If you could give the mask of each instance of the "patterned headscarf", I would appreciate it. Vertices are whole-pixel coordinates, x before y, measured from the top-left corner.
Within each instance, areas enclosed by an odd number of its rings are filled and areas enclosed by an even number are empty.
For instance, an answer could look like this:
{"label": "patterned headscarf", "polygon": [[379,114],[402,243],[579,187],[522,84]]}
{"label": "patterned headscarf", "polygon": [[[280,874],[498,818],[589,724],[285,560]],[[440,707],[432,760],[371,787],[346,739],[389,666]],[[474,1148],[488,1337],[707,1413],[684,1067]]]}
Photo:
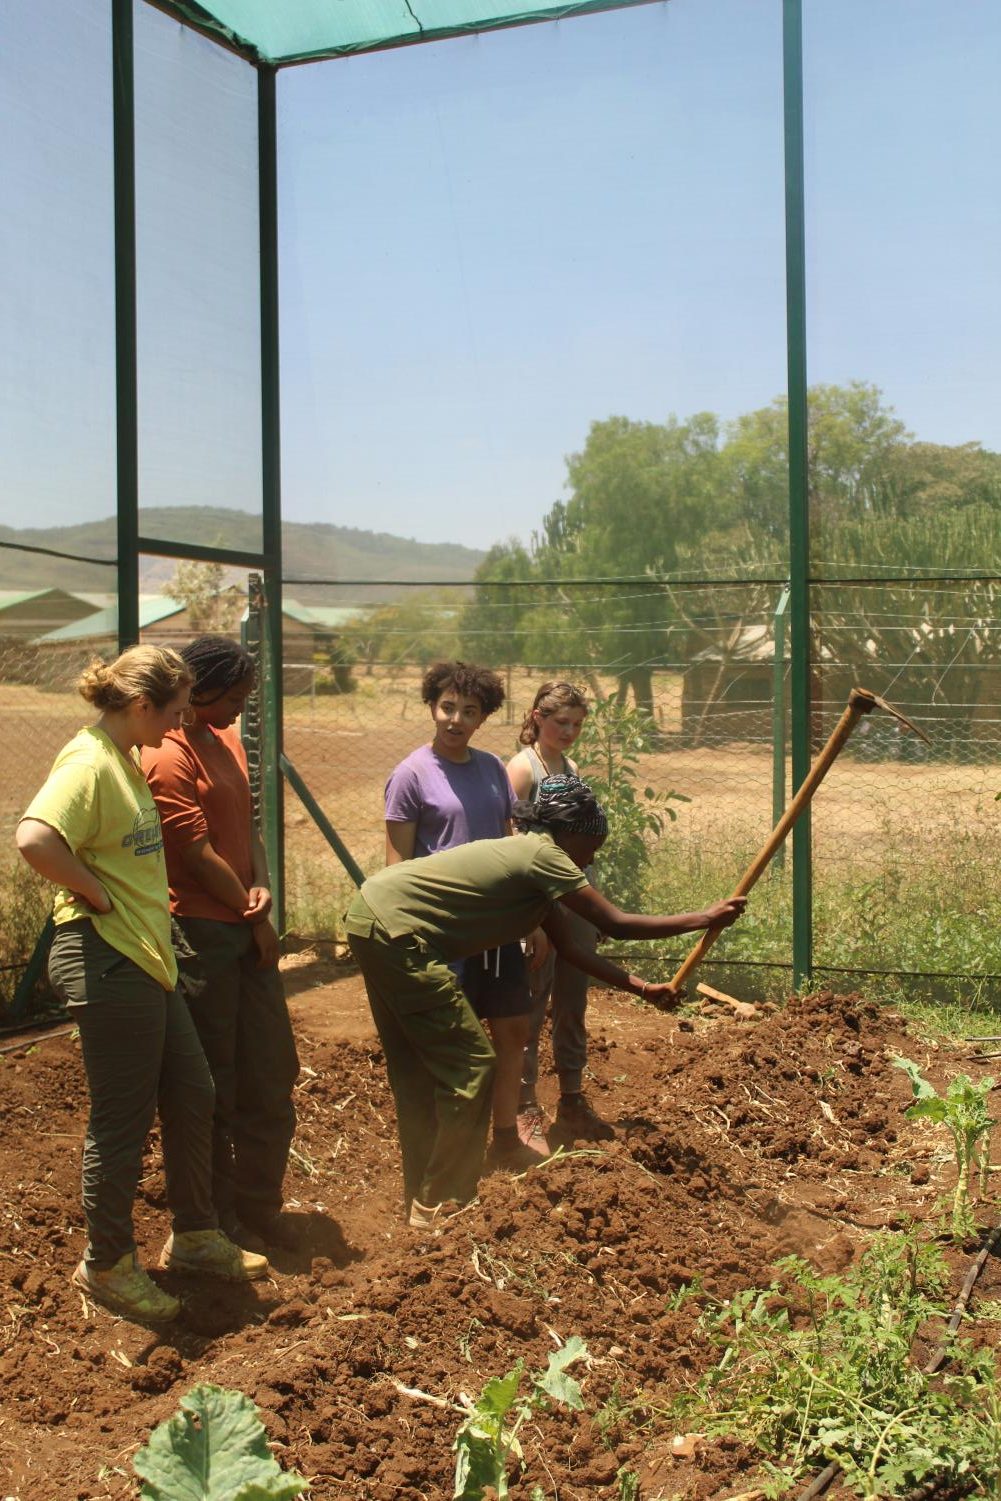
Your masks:
{"label": "patterned headscarf", "polygon": [[575,775],[562,774],[545,778],[539,786],[537,801],[520,801],[515,804],[512,815],[516,827],[522,831],[548,832],[552,834],[573,833],[603,838],[608,834],[608,821],[604,810],[585,782]]}

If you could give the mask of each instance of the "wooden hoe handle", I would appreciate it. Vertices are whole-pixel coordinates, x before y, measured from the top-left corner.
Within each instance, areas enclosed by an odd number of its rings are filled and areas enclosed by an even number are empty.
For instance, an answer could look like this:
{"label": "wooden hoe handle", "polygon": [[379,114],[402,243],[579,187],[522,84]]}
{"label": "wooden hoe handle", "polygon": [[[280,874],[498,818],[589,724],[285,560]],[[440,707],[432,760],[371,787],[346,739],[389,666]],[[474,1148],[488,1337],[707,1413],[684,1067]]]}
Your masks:
{"label": "wooden hoe handle", "polygon": [[[734,892],[734,896],[746,896],[764,872],[799,817],[808,804],[861,717],[873,711],[881,702],[874,693],[853,687],[846,707],[838,723],[786,810],[751,864],[743,874]],[[706,929],[671,980],[671,987],[677,992],[714,943],[723,929]]]}

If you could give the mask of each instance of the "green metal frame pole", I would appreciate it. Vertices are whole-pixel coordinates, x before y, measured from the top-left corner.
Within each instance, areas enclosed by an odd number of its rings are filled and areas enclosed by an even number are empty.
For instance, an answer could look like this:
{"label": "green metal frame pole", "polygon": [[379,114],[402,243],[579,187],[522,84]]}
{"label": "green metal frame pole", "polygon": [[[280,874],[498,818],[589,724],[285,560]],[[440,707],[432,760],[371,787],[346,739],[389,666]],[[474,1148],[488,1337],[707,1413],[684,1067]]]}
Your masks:
{"label": "green metal frame pole", "polygon": [[139,641],[138,498],[138,447],[135,146],[133,0],[112,0],[113,130],[114,154],[114,228],[116,353],[117,551],[118,627],[119,649]]}
{"label": "green metal frame pole", "polygon": [[321,833],[355,884],[360,887],[365,881],[364,873],[314,797],[304,780],[289,759],[284,754],[279,758],[282,771]]}
{"label": "green metal frame pole", "polygon": [[280,933],[285,925],[284,785],[279,762],[283,747],[282,646],[282,574],[278,253],[276,69],[261,65],[258,71],[259,250],[261,351],[263,521],[262,536],[264,559],[266,660],[268,667],[261,689],[262,731],[262,793],[264,816],[264,839],[270,871],[276,923]]}
{"label": "green metal frame pole", "polygon": [[[781,593],[773,617],[774,654],[773,669],[772,736],[773,754],[772,803],[772,826],[777,825],[785,810],[785,740],[786,720],[785,665],[786,616],[790,597],[789,587],[785,587]],[[774,857],[775,867],[782,868],[785,862],[785,849],[783,844]]]}
{"label": "green metal frame pole", "polygon": [[[788,402],[791,750],[793,794],[809,773],[811,710],[809,556],[808,392],[807,381],[802,0],[783,0],[783,41]],[[812,967],[812,832],[809,808],[796,824],[793,833],[793,979],[796,990],[809,984]]]}

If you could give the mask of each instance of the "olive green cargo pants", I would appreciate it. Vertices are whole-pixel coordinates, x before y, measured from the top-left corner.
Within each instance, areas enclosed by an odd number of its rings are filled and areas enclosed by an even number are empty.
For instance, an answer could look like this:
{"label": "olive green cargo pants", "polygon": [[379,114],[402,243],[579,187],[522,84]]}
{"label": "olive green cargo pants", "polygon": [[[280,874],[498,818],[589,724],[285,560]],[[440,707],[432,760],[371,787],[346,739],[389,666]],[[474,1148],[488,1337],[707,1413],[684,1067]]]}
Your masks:
{"label": "olive green cargo pants", "polygon": [[107,1269],[136,1248],[132,1216],[147,1134],[159,1111],[167,1196],[175,1233],[213,1228],[218,1224],[211,1197],[211,1141],[214,1089],[208,1065],[186,1005],[177,991],[168,992],[146,972],[100,937],[88,918],[57,926],[49,958],[50,981],[79,1029],[82,1054],[90,1092],[90,1111],[83,1157],[83,1201],[89,1240],[84,1260],[96,1268]]}
{"label": "olive green cargo pants", "polygon": [[350,908],[346,922],[349,946],[363,974],[372,1013],[384,1051],[389,1079],[396,1104],[407,1211],[413,1199],[429,1206],[452,1200],[463,1203],[474,1197],[484,1158],[491,1112],[494,1050],[447,962],[415,935],[391,939],[358,895]]}
{"label": "olive green cargo pants", "polygon": [[189,951],[178,950],[179,988],[187,1003],[213,1077],[216,1097],[213,1130],[213,1202],[224,1230],[243,1217],[250,1226],[283,1208],[283,1182],[296,1123],[293,1094],[299,1063],[279,970],[257,968],[258,953],[251,928],[246,924],[194,918],[177,918]]}

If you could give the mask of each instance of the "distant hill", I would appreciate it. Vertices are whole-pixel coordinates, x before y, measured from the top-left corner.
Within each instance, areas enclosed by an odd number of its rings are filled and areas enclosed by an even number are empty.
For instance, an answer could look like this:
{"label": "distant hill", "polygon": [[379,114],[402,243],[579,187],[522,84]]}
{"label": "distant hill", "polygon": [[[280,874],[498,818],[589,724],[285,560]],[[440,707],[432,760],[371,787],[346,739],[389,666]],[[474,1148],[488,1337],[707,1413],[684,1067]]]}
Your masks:
{"label": "distant hill", "polygon": [[[404,590],[392,587],[392,580],[428,583],[471,579],[485,553],[455,543],[431,544],[351,527],[287,522],[283,525],[284,574],[286,578],[338,580],[336,584],[306,588],[289,583],[288,592],[308,603],[369,602],[400,596]],[[59,528],[0,528],[0,542],[42,547],[95,559],[95,563],[82,563],[15,551],[0,545],[0,588],[24,590],[54,586],[85,592],[114,591],[114,568],[97,565],[97,559],[113,559],[116,551],[116,520],[108,519]],[[143,511],[139,530],[147,536],[205,545],[252,549],[260,546],[260,519],[246,512],[210,507],[175,507]],[[145,556],[141,561],[142,589],[155,592],[172,576],[175,564],[169,559]],[[387,580],[380,588],[351,588],[351,579]]]}

